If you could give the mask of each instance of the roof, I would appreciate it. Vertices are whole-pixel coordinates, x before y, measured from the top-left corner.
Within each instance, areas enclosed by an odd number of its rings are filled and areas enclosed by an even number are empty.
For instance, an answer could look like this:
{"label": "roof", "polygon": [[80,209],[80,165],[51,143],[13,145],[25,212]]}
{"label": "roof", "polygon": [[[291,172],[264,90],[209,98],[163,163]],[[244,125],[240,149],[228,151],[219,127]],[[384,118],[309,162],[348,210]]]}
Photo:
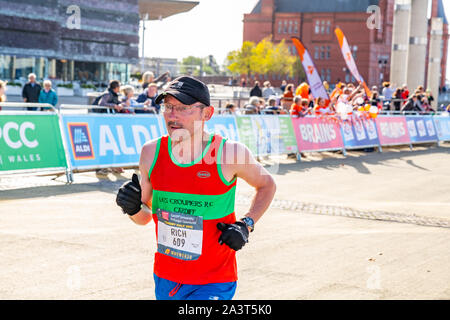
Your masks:
{"label": "roof", "polygon": [[[276,8],[276,12],[282,13],[295,12],[366,12],[368,7],[372,5],[378,5],[380,0],[336,0],[332,1],[328,0],[275,0]],[[261,0],[256,5],[252,11],[252,13],[261,13]]]}
{"label": "roof", "polygon": [[445,11],[442,0],[438,0],[438,10],[437,17],[439,18],[443,18],[443,20],[444,24],[448,24],[448,21],[446,16]]}
{"label": "roof", "polygon": [[189,1],[167,0],[139,0],[139,11],[140,15],[148,14],[148,20],[156,20],[168,17],[179,13],[186,12],[190,10],[200,3],[197,1]]}

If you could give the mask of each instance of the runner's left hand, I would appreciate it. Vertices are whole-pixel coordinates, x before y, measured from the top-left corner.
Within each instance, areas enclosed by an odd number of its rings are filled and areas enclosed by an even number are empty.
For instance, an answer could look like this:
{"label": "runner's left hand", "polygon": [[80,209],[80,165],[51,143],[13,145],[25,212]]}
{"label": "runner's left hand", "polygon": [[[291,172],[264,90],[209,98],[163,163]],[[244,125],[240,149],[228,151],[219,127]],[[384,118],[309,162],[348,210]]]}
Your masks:
{"label": "runner's left hand", "polygon": [[238,221],[232,224],[218,223],[217,227],[222,233],[218,240],[221,245],[224,243],[228,245],[232,249],[236,251],[240,250],[248,241],[249,232],[247,226],[242,221]]}

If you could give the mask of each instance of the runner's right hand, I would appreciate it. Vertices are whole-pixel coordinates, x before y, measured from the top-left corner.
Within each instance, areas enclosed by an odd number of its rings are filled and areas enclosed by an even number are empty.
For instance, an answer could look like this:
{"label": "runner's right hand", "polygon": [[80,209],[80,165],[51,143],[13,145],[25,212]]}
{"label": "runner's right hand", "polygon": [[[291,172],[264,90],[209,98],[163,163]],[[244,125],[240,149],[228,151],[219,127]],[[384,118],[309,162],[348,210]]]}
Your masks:
{"label": "runner's right hand", "polygon": [[125,183],[120,187],[117,195],[116,200],[117,205],[121,207],[123,212],[131,216],[137,213],[141,210],[141,188],[138,176],[134,173],[132,177],[132,180]]}

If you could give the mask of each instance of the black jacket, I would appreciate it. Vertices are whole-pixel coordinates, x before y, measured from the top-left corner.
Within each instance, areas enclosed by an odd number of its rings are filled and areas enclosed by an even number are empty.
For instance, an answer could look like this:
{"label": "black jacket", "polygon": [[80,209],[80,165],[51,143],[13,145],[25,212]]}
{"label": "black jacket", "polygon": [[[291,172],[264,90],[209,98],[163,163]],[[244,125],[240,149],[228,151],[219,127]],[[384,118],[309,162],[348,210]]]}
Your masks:
{"label": "black jacket", "polygon": [[32,86],[30,82],[29,82],[24,85],[22,92],[22,97],[27,99],[26,103],[27,102],[34,103],[38,103],[39,101],[39,96],[41,89],[41,87],[39,83],[35,82],[34,86]]}
{"label": "black jacket", "polygon": [[255,88],[254,86],[250,92],[250,97],[254,96],[261,97],[262,97],[262,91],[259,86],[255,86]]}
{"label": "black jacket", "polygon": [[[121,103],[119,99],[119,95],[112,90],[113,89],[108,89],[107,91],[100,96],[97,105],[107,107],[109,107],[112,113],[116,113],[114,107],[115,105],[119,105]],[[107,109],[104,109],[96,108],[91,111],[98,113],[107,113]]]}
{"label": "black jacket", "polygon": [[420,104],[418,101],[414,102],[413,99],[409,99],[405,105],[403,107],[401,111],[422,111],[422,107],[421,109]]}

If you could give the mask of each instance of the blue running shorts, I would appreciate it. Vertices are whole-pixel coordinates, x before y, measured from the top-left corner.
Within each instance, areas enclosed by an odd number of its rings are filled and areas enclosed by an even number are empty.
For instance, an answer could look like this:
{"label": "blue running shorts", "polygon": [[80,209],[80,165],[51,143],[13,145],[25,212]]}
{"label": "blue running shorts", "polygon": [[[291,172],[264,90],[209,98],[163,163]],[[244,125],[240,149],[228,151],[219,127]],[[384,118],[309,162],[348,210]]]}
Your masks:
{"label": "blue running shorts", "polygon": [[231,300],[236,292],[237,282],[214,283],[202,285],[196,285],[182,284],[161,278],[154,274],[156,300]]}

